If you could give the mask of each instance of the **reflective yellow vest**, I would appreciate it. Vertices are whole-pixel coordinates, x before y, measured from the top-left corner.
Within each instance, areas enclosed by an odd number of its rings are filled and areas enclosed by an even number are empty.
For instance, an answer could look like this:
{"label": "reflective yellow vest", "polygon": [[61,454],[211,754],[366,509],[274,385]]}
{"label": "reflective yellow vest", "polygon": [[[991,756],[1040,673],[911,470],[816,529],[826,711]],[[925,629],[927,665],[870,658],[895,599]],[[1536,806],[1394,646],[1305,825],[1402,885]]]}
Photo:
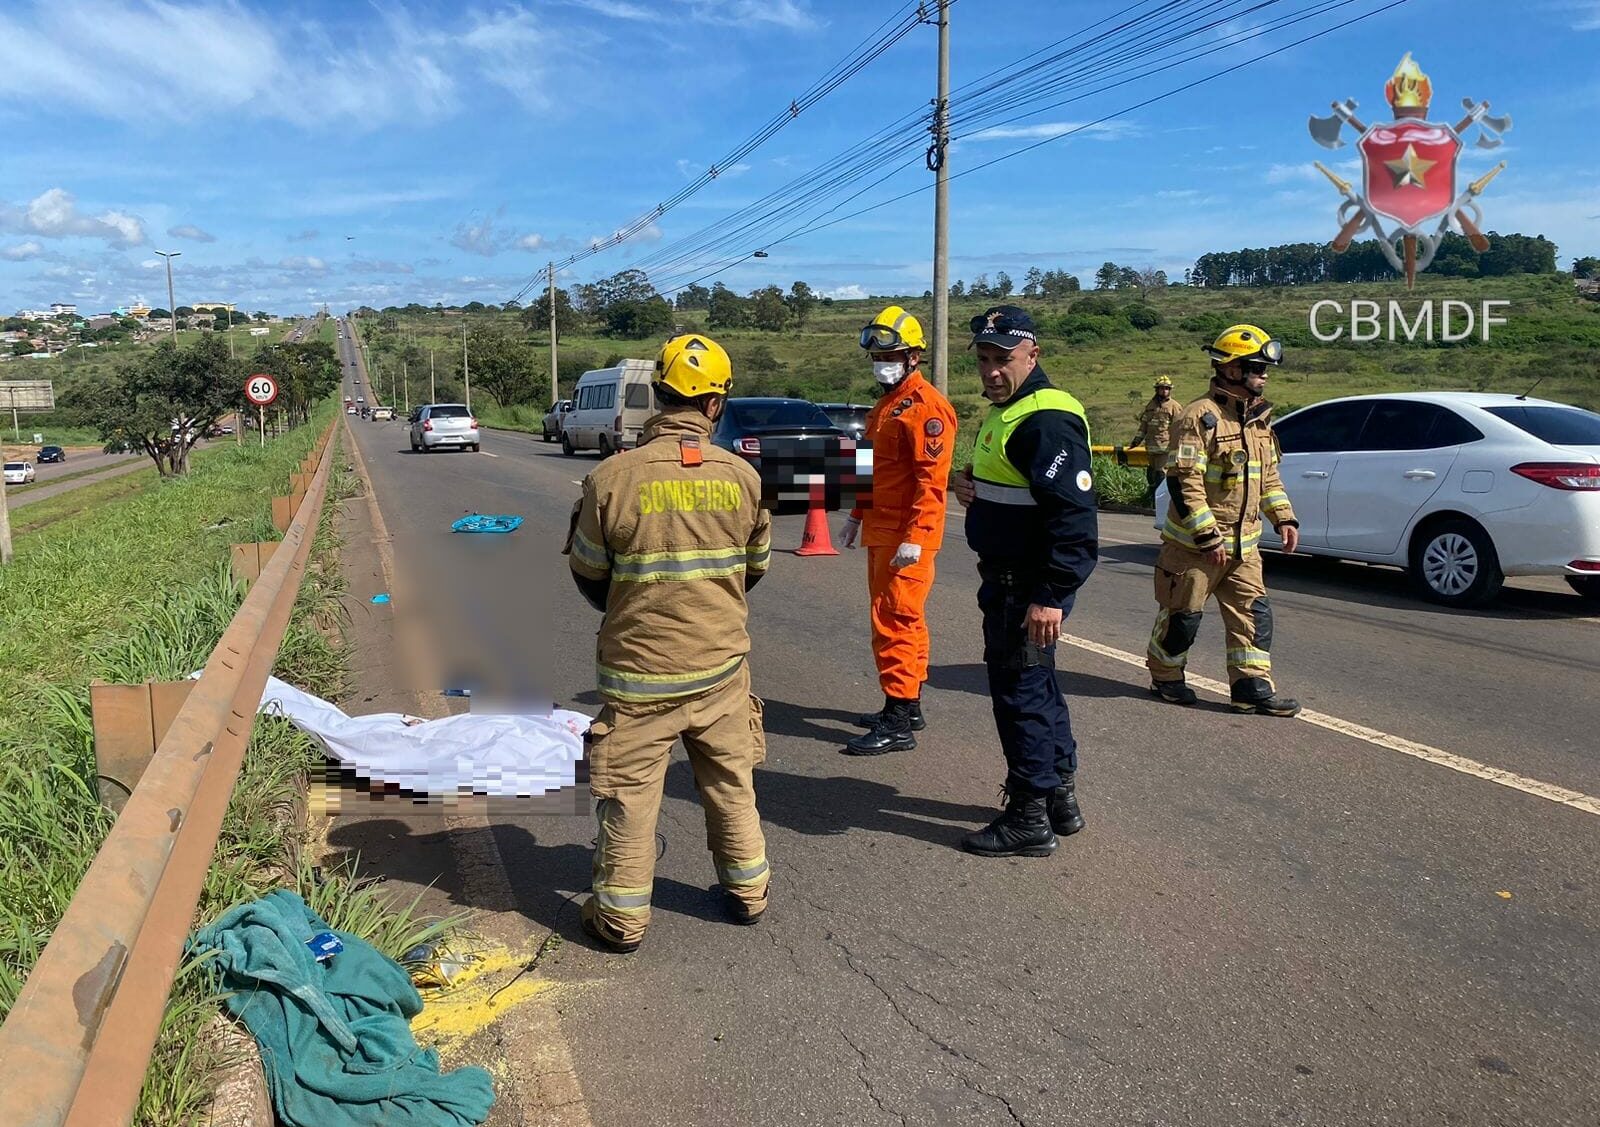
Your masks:
{"label": "reflective yellow vest", "polygon": [[1088,421],[1082,404],[1071,394],[1056,388],[1042,388],[1006,406],[992,405],[980,429],[975,449],[972,469],[976,498],[1001,504],[1034,505],[1029,479],[1010,462],[1005,452],[1010,437],[1026,418],[1039,410],[1062,410],[1075,415],[1082,420],[1087,434]]}

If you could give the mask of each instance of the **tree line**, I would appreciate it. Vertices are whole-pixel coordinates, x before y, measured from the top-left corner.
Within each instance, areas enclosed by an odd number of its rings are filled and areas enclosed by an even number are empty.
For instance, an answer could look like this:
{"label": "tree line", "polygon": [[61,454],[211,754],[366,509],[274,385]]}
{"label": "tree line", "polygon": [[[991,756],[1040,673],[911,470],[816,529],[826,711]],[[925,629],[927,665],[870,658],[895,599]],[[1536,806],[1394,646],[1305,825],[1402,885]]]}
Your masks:
{"label": "tree line", "polygon": [[[1276,286],[1336,282],[1365,282],[1391,280],[1396,274],[1375,239],[1353,243],[1346,251],[1336,254],[1328,243],[1297,243],[1203,254],[1186,274],[1186,280],[1197,286]],[[1428,271],[1433,274],[1457,277],[1494,277],[1518,274],[1552,274],[1556,272],[1556,245],[1544,237],[1490,232],[1490,248],[1481,254],[1474,250],[1466,237],[1447,232]]]}

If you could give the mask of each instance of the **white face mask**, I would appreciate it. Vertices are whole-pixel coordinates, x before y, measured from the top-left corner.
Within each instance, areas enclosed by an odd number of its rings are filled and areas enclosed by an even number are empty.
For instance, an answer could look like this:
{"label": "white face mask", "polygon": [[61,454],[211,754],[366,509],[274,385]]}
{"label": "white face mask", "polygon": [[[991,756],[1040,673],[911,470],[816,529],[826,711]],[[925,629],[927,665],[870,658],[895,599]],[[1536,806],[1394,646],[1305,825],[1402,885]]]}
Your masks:
{"label": "white face mask", "polygon": [[904,374],[904,366],[902,361],[873,361],[872,366],[874,377],[879,384],[890,385],[898,382]]}

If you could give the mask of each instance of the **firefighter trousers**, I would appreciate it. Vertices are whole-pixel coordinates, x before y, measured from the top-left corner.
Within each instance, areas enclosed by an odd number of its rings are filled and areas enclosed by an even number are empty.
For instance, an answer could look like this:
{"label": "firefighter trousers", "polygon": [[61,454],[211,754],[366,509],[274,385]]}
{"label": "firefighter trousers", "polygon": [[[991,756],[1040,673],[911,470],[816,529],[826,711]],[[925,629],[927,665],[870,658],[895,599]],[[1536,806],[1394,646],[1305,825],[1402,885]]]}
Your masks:
{"label": "firefighter trousers", "polygon": [[753,785],[753,768],[766,758],[761,701],[750,694],[747,664],[717,687],[687,699],[644,703],[607,702],[587,736],[591,792],[597,800],[598,833],[593,865],[592,898],[584,909],[603,929],[625,943],[640,940],[648,926],[657,849],[656,827],[672,745],[682,737],[705,814],[708,842],[720,884],[753,915],[766,909],[769,873]]}
{"label": "firefighter trousers", "polygon": [[1168,541],[1162,547],[1155,569],[1155,592],[1158,610],[1147,653],[1147,666],[1155,682],[1182,682],[1188,653],[1196,637],[1207,600],[1214,595],[1223,620],[1227,662],[1230,684],[1257,678],[1272,687],[1270,652],[1273,632],[1272,610],[1264,584],[1261,553],[1253,551],[1217,567],[1205,554]]}
{"label": "firefighter trousers", "polygon": [[925,550],[917,563],[897,570],[890,565],[896,549],[891,547],[868,547],[868,559],[872,647],[882,689],[886,696],[907,700],[920,698],[922,684],[927,678],[930,649],[930,638],[925,616],[925,606],[934,580],[936,552]]}
{"label": "firefighter trousers", "polygon": [[1165,469],[1168,459],[1168,454],[1165,448],[1156,448],[1147,450],[1148,463],[1146,469],[1147,485],[1152,496],[1165,477]]}

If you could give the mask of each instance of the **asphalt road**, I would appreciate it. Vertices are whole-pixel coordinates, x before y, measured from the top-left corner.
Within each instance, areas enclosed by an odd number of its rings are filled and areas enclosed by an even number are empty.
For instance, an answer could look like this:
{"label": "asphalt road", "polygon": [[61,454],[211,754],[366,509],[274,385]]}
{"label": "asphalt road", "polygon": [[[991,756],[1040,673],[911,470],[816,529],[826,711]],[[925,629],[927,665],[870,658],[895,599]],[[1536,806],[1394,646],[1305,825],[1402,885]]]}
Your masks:
{"label": "asphalt road", "polygon": [[[1575,1124],[1600,1122],[1600,815],[1491,781],[1502,771],[1600,796],[1599,621],[1579,598],[1535,585],[1480,613],[1445,612],[1413,598],[1398,575],[1371,568],[1271,559],[1280,684],[1312,709],[1380,732],[1359,739],[1306,722],[1233,716],[1214,698],[1189,711],[1153,702],[1136,659],[1150,630],[1154,535],[1147,518],[1106,516],[1103,560],[1069,620],[1060,662],[1081,747],[1080,785],[1088,827],[1048,860],[990,861],[958,852],[958,836],[992,816],[1003,772],[984,689],[973,561],[952,518],[930,607],[934,661],[925,701],[930,724],[917,751],[862,761],[838,755],[852,715],[879,702],[868,645],[863,553],[803,559],[781,551],[752,600],[754,690],[766,699],[770,758],[756,778],[775,876],[770,917],[754,930],[721,923],[692,778],[680,754],[669,769],[652,932],[637,956],[596,952],[578,932],[572,894],[587,887],[593,821],[578,817],[504,818],[493,832],[530,930],[553,928],[571,941],[540,968],[560,985],[561,1020],[595,1124]],[[567,459],[535,438],[486,431],[482,453],[410,454],[401,423],[352,423],[394,543],[448,663],[541,677],[556,699],[595,711],[591,660],[598,617],[572,589],[559,548],[588,458]],[[525,516],[512,537],[451,537],[448,522],[467,509]],[[1220,631],[1212,613],[1197,644],[1194,672],[1222,678]],[[438,824],[395,818],[389,835],[421,842]],[[775,547],[798,545],[800,521],[778,520]],[[395,863],[391,877],[420,884],[441,876]],[[1402,740],[1472,761],[1445,767]]]}

